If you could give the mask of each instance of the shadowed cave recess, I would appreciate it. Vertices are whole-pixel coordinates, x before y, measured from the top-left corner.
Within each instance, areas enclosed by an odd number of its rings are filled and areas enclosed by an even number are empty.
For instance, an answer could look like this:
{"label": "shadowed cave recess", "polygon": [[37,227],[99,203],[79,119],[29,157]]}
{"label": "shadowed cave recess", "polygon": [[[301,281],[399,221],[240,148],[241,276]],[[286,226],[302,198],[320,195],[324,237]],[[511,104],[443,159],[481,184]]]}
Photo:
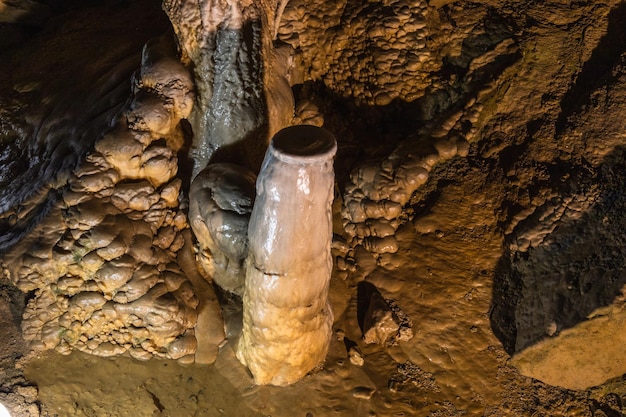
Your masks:
{"label": "shadowed cave recess", "polygon": [[[144,1],[0,0],[0,402],[14,416],[601,416],[623,416],[626,386],[624,263],[626,99],[626,2],[615,0],[563,2],[412,0],[302,0]],[[287,141],[287,131],[336,138],[337,148],[311,166],[312,155],[298,161],[298,197],[279,197],[290,213],[259,215],[261,203],[280,195],[266,179],[281,177],[265,154],[273,136]],[[289,247],[260,260],[263,225],[298,236]],[[298,225],[295,213],[307,213],[315,203],[328,209],[315,223]],[[264,269],[271,257],[292,268],[284,271]]]}

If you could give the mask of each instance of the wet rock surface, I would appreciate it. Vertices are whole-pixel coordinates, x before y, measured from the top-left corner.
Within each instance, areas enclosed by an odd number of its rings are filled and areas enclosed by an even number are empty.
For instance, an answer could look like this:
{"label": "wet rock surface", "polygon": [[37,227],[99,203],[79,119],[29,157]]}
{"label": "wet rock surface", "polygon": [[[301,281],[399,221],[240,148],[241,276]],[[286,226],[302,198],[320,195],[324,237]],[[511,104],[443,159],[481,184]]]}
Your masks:
{"label": "wet rock surface", "polygon": [[[41,30],[24,38],[28,48],[5,48],[2,61],[2,164],[0,169],[2,249],[10,247],[41,217],[45,216],[55,198],[54,191],[66,183],[70,172],[78,167],[87,152],[93,149],[94,143],[110,126],[110,122],[120,115],[129,96],[131,75],[139,66],[141,55],[136,53],[149,38],[161,34],[167,27],[167,21],[158,15],[146,13],[137,23],[138,33],[132,37],[122,35],[122,28],[128,25],[127,11],[106,6],[102,13],[117,26],[93,25],[94,11],[87,8],[79,8],[71,20],[59,15]],[[65,24],[66,30],[59,34],[54,28]],[[86,27],[90,27],[92,38],[83,36]],[[100,54],[90,57],[89,50],[101,50]]]}
{"label": "wet rock surface", "polygon": [[194,131],[194,135],[190,149],[194,177],[211,162],[232,162],[257,171],[266,147],[273,133],[288,125],[293,117],[293,95],[285,78],[286,61],[271,43],[275,16],[279,2],[275,0],[256,2],[247,0],[234,2],[212,1],[189,2],[173,0],[163,2],[163,8],[169,17],[178,40],[182,61],[193,73],[199,90],[194,109],[189,119]]}
{"label": "wet rock surface", "polygon": [[[217,44],[235,54],[222,56],[224,74],[193,75],[198,99],[189,95],[191,79],[174,59],[148,54],[140,63],[142,41],[96,52],[85,47],[79,55],[95,58],[85,68],[111,82],[77,83],[77,89],[49,89],[37,70],[54,67],[53,53],[30,56],[46,65],[9,67],[31,76],[16,84],[3,65],[0,117],[6,150],[2,159],[3,265],[6,277],[0,294],[8,296],[7,342],[3,342],[1,402],[30,415],[263,415],[568,416],[621,415],[626,395],[614,336],[622,329],[621,231],[624,112],[623,3],[616,1],[562,3],[557,1],[524,3],[495,0],[467,3],[443,1],[264,2],[263,37],[246,37],[223,26],[218,44],[214,32],[194,45],[196,22],[235,22],[222,2],[206,13],[176,14],[177,2],[165,2],[184,50],[183,61],[208,65]],[[266,94],[272,78],[294,90],[271,96],[290,114],[286,121],[323,125],[338,136],[337,187],[333,209],[334,267],[330,290],[334,334],[325,363],[292,388],[258,387],[236,358],[232,346],[239,330],[232,324],[224,334],[216,295],[201,277],[187,273],[194,262],[184,197],[192,174],[181,174],[179,152],[185,153],[189,131],[179,120],[190,117],[193,133],[219,128],[241,137],[264,121],[231,111],[247,123],[212,125],[189,114],[191,102],[213,109],[253,108],[261,91],[253,81],[260,67],[249,60],[270,50],[277,54],[263,73]],[[357,288],[366,284],[377,288],[384,316],[412,333],[394,343],[365,343]],[[50,354],[13,366],[28,344],[75,351],[66,357]],[[86,141],[62,141],[69,126],[91,126]],[[76,349],[103,355],[134,352],[137,358],[159,357],[183,359],[141,362],[127,358],[86,355]],[[40,100],[53,116],[31,122],[29,109]],[[137,52],[132,62],[106,55],[125,46]],[[158,329],[158,335],[136,345],[133,337]],[[52,73],[60,80],[83,77],[70,70]],[[76,96],[99,103],[92,114]],[[227,307],[222,312],[230,325],[238,319]],[[233,98],[234,85],[254,87]],[[43,46],[58,27],[35,39]],[[226,86],[231,68],[241,82]],[[13,283],[28,293],[26,307],[20,297]],[[14,52],[16,61],[29,55],[26,48]],[[199,91],[214,81],[216,94]],[[128,81],[138,68],[132,93]],[[208,349],[200,351],[201,330]],[[91,12],[84,8],[80,19],[87,21]],[[192,359],[212,366],[187,365]],[[245,151],[256,155],[258,142]],[[126,69],[111,70],[111,61]],[[19,28],[24,40],[33,35]],[[224,160],[241,154],[225,152]],[[194,58],[191,51],[208,52]]]}
{"label": "wet rock surface", "polygon": [[[113,127],[101,136],[70,172],[57,171],[66,176],[67,183],[47,192],[46,201],[27,199],[24,203],[33,206],[40,216],[32,219],[27,231],[18,243],[5,250],[2,267],[6,277],[21,290],[30,294],[21,322],[22,334],[30,349],[37,352],[53,349],[66,354],[75,349],[101,356],[128,354],[140,360],[154,356],[192,361],[197,346],[193,332],[198,302],[192,286],[176,262],[176,254],[185,242],[181,232],[188,227],[186,215],[179,209],[180,179],[175,178],[178,168],[176,153],[184,142],[179,121],[189,115],[193,100],[193,85],[187,70],[175,59],[172,41],[153,41],[146,45],[141,56],[141,66],[134,79],[132,101],[116,113],[105,113]],[[84,151],[64,156],[71,158],[81,157]]]}
{"label": "wet rock surface", "polygon": [[239,295],[243,293],[245,278],[245,260],[248,254],[248,225],[254,202],[256,175],[241,166],[227,163],[210,164],[195,177],[190,188],[189,221],[198,245],[198,261],[207,278],[225,290]]}
{"label": "wet rock surface", "polygon": [[258,385],[286,386],[295,383],[324,362],[332,332],[333,315],[328,300],[328,295],[332,270],[330,247],[332,235],[332,205],[334,178],[333,160],[336,152],[336,140],[328,131],[312,126],[293,126],[282,130],[274,136],[265,156],[256,186],[257,198],[250,218],[249,235],[250,250],[246,262],[246,277],[243,295],[243,327],[237,346],[237,358],[248,367]]}

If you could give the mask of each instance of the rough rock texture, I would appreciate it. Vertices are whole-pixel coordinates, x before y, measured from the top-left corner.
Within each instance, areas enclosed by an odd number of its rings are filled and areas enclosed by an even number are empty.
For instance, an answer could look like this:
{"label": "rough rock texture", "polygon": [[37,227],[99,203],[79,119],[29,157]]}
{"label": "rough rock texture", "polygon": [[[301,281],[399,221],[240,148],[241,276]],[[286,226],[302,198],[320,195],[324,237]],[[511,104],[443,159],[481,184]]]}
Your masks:
{"label": "rough rock texture", "polygon": [[11,285],[5,282],[0,282],[0,336],[1,343],[0,348],[0,404],[4,405],[11,413],[11,416],[20,417],[39,417],[40,409],[37,399],[38,391],[36,387],[24,377],[21,367],[23,363],[23,359],[28,350],[21,335],[20,323],[21,319],[20,314],[24,304],[24,294]]}
{"label": "rough rock texture", "polygon": [[141,68],[134,79],[133,99],[121,118],[112,120],[116,126],[95,142],[95,147],[67,178],[67,184],[49,194],[47,216],[37,223],[3,257],[3,272],[20,290],[32,293],[25,310],[22,323],[23,337],[34,351],[54,349],[64,353],[77,349],[104,357],[126,353],[144,360],[154,356],[193,361],[197,341],[193,335],[198,301],[192,287],[176,263],[176,252],[185,244],[181,231],[188,227],[186,216],[179,209],[180,180],[175,178],[177,167],[176,151],[184,144],[178,121],[189,114],[193,101],[193,86],[186,69],[172,57],[171,44],[152,42],[144,48]]}
{"label": "rough rock texture", "polygon": [[[270,79],[293,85],[298,123],[323,124],[340,139],[336,165],[337,192],[333,212],[335,262],[329,295],[335,321],[327,359],[322,367],[296,384],[280,389],[258,386],[235,357],[231,343],[238,335],[237,325],[227,329],[227,341],[215,322],[204,322],[211,348],[204,354],[215,366],[182,368],[168,361],[142,363],[126,358],[101,358],[76,352],[29,361],[25,375],[38,385],[42,414],[92,415],[377,416],[619,416],[625,412],[626,388],[621,377],[582,391],[557,388],[534,378],[579,389],[622,372],[619,348],[607,331],[621,329],[621,222],[624,121],[624,1],[526,2],[508,0],[448,1],[315,2],[290,0],[277,3],[211,2],[167,2],[190,8],[172,15],[182,51],[197,44],[215,45],[213,28],[231,20],[231,10],[259,10],[262,51],[277,36],[266,54],[236,48],[260,43],[224,29],[221,45],[241,58],[241,68],[232,54],[221,56],[224,70],[235,78],[262,69],[264,93],[288,90],[268,87]],[[54,43],[52,33],[68,30],[67,22],[99,22],[108,14],[84,12],[38,34],[20,23],[4,25],[0,43],[20,44],[20,39],[38,39],[51,53],[0,50],[1,112],[3,140],[2,201],[8,211],[2,222],[3,242],[16,242],[29,230],[30,220],[46,218],[46,192],[35,202],[16,191],[41,189],[42,178],[64,185],[67,174],[84,159],[55,157],[91,148],[98,135],[85,134],[86,142],[57,140],[76,122],[88,125],[101,114],[93,130],[101,134],[128,94],[85,74],[113,75],[126,81],[130,72],[104,71],[113,62],[134,70],[139,64],[110,56],[133,42],[114,41],[134,33],[135,22],[127,20],[122,30],[107,30],[114,39],[67,58],[76,39]],[[393,300],[412,322],[414,337],[390,346],[364,343],[360,317],[363,312],[357,292],[364,283],[373,285],[385,300]],[[211,69],[214,48],[207,45],[204,60],[182,55],[186,65],[198,68],[194,77],[206,108],[214,96],[211,71],[206,71],[208,88],[198,82],[204,75],[200,63]],[[247,91],[223,88],[226,114],[241,116],[231,104],[259,103],[253,84]],[[263,154],[250,147],[243,151],[223,148],[209,157],[248,165]],[[18,392],[22,375],[1,385],[20,404],[31,404],[32,388]],[[65,95],[42,93],[46,88],[72,76],[75,80]],[[60,117],[32,118],[34,102]],[[237,322],[236,308],[228,304],[223,309],[229,323]],[[92,90],[95,108],[74,99]],[[241,132],[226,119],[220,125],[240,139]],[[103,2],[105,6],[124,10],[130,2]],[[51,146],[40,153],[25,137]],[[209,290],[205,313],[218,304]],[[21,375],[21,369],[3,365],[6,374]],[[29,73],[33,76],[13,83],[13,74]],[[260,55],[264,65],[242,66]],[[85,70],[81,72],[58,59],[64,58]],[[194,134],[201,118],[191,119]],[[186,192],[188,174],[180,174]],[[209,29],[205,39],[200,25]],[[51,179],[50,172],[65,172]]]}
{"label": "rough rock texture", "polygon": [[399,324],[395,321],[391,310],[380,293],[374,292],[370,298],[367,311],[365,314],[363,329],[364,333],[364,341],[369,344],[374,343],[385,345],[395,336],[399,329]]}
{"label": "rough rock texture", "polygon": [[239,295],[243,293],[245,277],[245,260],[248,254],[248,224],[254,201],[256,175],[238,165],[226,163],[210,164],[195,177],[190,188],[189,221],[199,246],[198,261],[208,279],[213,281],[223,289]]}
{"label": "rough rock texture", "polygon": [[331,2],[310,2],[299,0],[287,2],[278,31],[278,39],[292,46],[296,52],[294,60],[300,64],[292,77],[300,83],[304,81],[320,81],[335,94],[369,104],[386,105],[395,99],[411,101],[422,95],[432,82],[431,74],[441,69],[442,63],[435,54],[442,52],[438,36],[445,36],[447,31],[442,26],[435,9],[425,1],[386,1],[364,4],[358,1],[346,0]]}
{"label": "rough rock texture", "polygon": [[385,346],[389,346],[408,341],[413,337],[412,325],[412,321],[395,301],[385,299],[376,288],[375,286],[363,281],[359,286],[358,293],[360,317],[359,318],[360,324],[363,334],[363,339],[365,343],[370,344],[374,343]]}
{"label": "rough rock texture", "polygon": [[172,22],[178,40],[183,62],[192,69],[198,90],[196,105],[190,119],[194,134],[190,155],[193,161],[193,176],[197,175],[210,161],[221,161],[234,162],[252,169],[258,169],[262,155],[271,135],[289,123],[292,119],[294,110],[293,95],[285,78],[286,59],[276,59],[281,55],[272,45],[274,18],[279,5],[277,0],[207,1],[194,2],[175,0],[163,1],[163,7]]}
{"label": "rough rock texture", "polygon": [[[362,129],[370,129],[369,133],[361,132],[367,138],[381,126],[390,125],[390,129],[382,132],[388,152],[370,162],[359,163],[343,186],[344,191],[342,212],[343,236],[352,249],[347,253],[347,259],[355,259],[354,248],[362,248],[385,259],[399,250],[395,232],[406,219],[406,207],[415,191],[426,183],[433,166],[459,156],[467,156],[470,144],[475,138],[476,126],[486,101],[493,91],[492,78],[518,59],[518,47],[513,36],[512,22],[502,16],[485,14],[481,10],[466,16],[454,32],[451,25],[458,25],[452,17],[441,21],[442,12],[424,2],[408,4],[399,1],[374,3],[364,6],[351,2],[341,2],[323,6],[305,5],[295,2],[288,3],[281,28],[285,42],[290,42],[306,56],[299,67],[305,71],[302,81],[323,81],[324,95],[332,99],[349,98],[357,103],[381,106],[382,112],[372,122],[372,126],[364,126],[346,134],[351,136]],[[482,39],[478,46],[463,36],[473,29]],[[302,41],[311,44],[301,45],[298,28],[305,23],[308,31]],[[447,13],[461,13],[461,6],[451,6]],[[334,48],[313,48],[312,44],[333,45]],[[354,146],[347,140],[346,158],[351,159],[348,147]],[[340,262],[347,267],[346,256]],[[374,146],[384,147],[378,140]]]}
{"label": "rough rock texture", "polygon": [[220,348],[225,342],[226,337],[224,320],[219,299],[213,286],[206,279],[198,268],[193,247],[193,241],[190,230],[186,229],[183,233],[186,245],[177,252],[177,261],[187,279],[192,283],[195,294],[198,300],[198,304],[196,308],[197,317],[194,332],[197,343],[194,363],[205,365],[212,364],[216,361]]}
{"label": "rough rock texture", "polygon": [[626,124],[623,118],[624,106],[620,104],[626,95],[626,55],[614,45],[626,40],[626,34],[619,23],[626,15],[626,9],[623,4],[609,12],[607,31],[565,95],[554,128],[554,136],[559,145],[556,158],[545,162],[542,167],[543,177],[536,182],[533,199],[509,215],[507,227],[507,250],[501,261],[499,274],[494,290],[494,329],[510,352],[515,354],[514,361],[525,374],[572,389],[582,389],[603,383],[606,379],[626,373],[626,357],[619,351],[605,346],[609,338],[617,346],[623,323],[623,288],[626,283],[622,259],[626,258],[623,230],[624,197],[622,192],[624,165],[623,141]]}
{"label": "rough rock texture", "polygon": [[[31,39],[26,50],[16,50],[2,58],[2,91],[0,95],[2,143],[0,174],[0,225],[2,232],[0,248],[4,250],[19,240],[39,219],[44,217],[58,197],[54,191],[66,185],[70,173],[82,163],[87,152],[93,149],[95,141],[111,128],[111,121],[121,116],[129,96],[129,82],[133,72],[139,68],[141,55],[139,51],[145,41],[164,32],[163,19],[150,18],[151,30],[146,28],[150,13],[146,13],[146,17],[137,19],[137,26],[140,30],[131,37],[119,34],[128,22],[124,10],[105,10],[107,18],[117,22],[115,26],[91,25],[91,38],[85,37],[83,31],[95,12],[88,10],[77,10],[73,19],[58,18],[54,23],[65,25],[67,30],[59,34],[49,26]],[[102,51],[87,62],[87,57],[92,48]],[[115,28],[116,36],[109,35]],[[107,44],[114,45],[109,48],[103,48]]]}

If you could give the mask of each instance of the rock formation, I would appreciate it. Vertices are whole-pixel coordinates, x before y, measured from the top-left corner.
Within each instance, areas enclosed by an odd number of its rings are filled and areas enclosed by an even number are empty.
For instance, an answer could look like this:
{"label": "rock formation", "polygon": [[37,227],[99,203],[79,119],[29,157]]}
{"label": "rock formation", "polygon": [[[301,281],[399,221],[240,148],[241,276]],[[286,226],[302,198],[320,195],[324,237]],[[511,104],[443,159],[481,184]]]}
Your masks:
{"label": "rock formation", "polygon": [[68,177],[67,183],[48,196],[47,215],[6,252],[3,259],[3,271],[19,289],[34,294],[26,307],[22,324],[24,338],[35,351],[54,349],[63,353],[76,349],[102,356],[128,354],[140,360],[154,356],[192,361],[196,346],[193,330],[195,325],[197,300],[192,287],[176,262],[176,254],[185,244],[181,232],[188,227],[186,215],[179,208],[180,179],[176,178],[178,167],[176,153],[184,142],[179,122],[190,113],[193,102],[193,84],[186,70],[174,57],[171,42],[153,42],[144,48],[141,67],[134,80],[132,101],[112,128],[96,141],[95,147]]}
{"label": "rock formation", "polygon": [[[84,415],[111,413],[209,415],[415,415],[420,416],[499,415],[623,415],[625,359],[618,348],[623,328],[623,191],[625,111],[624,1],[568,2],[410,0],[357,1],[262,0],[165,1],[156,18],[154,1],[101,2],[96,6],[77,2],[0,0],[0,249],[4,279],[0,284],[0,308],[10,315],[1,358],[0,398],[14,413]],[[269,275],[248,266],[248,281],[261,283],[245,289],[246,259],[255,243],[246,241],[254,198],[253,184],[270,137],[286,125],[322,125],[339,139],[335,164],[336,186],[332,211],[332,273],[327,303],[315,304],[320,333],[306,348],[320,355],[298,366],[298,373],[272,380],[268,368],[277,368],[287,349],[278,342],[259,354],[251,342],[272,340],[255,326],[262,312],[272,311],[275,334],[311,324],[293,319],[295,305],[272,307],[262,293]],[[25,345],[10,354],[20,324],[30,348],[110,356],[175,359],[192,367],[75,354],[21,363]],[[243,324],[239,355],[260,383],[291,383],[326,356],[326,361],[298,383],[279,389],[257,386],[233,352]],[[121,366],[134,370],[116,388]]]}
{"label": "rock formation", "polygon": [[199,245],[198,261],[208,280],[212,280],[224,290],[241,295],[243,291],[245,278],[245,260],[248,254],[248,223],[254,200],[256,175],[238,165],[226,163],[209,164],[194,180],[190,190],[189,222]]}
{"label": "rock formation", "polygon": [[243,328],[236,355],[251,371],[257,384],[268,384],[284,386],[295,382],[325,360],[332,331],[333,315],[327,299],[332,269],[330,246],[332,234],[332,203],[334,184],[333,159],[336,152],[336,140],[328,131],[312,126],[294,126],[282,130],[275,135],[266,154],[256,186],[257,199],[251,215],[249,230],[250,251],[247,259],[245,287],[243,298]]}
{"label": "rock formation", "polygon": [[[176,0],[163,2],[163,7],[172,22],[178,41],[183,63],[192,68],[198,91],[196,105],[189,118],[194,132],[190,153],[193,164],[193,178],[210,162],[232,162],[257,170],[260,163],[259,155],[263,154],[272,134],[288,124],[292,120],[294,110],[293,95],[286,80],[288,68],[287,60],[283,53],[275,49],[272,43],[276,14],[280,7],[277,0],[257,2],[248,0],[236,1],[208,1],[192,2]],[[214,155],[219,150],[221,155]]]}
{"label": "rock formation", "polygon": [[[568,93],[568,101],[556,125],[560,156],[544,165],[545,180],[538,179],[535,194],[525,207],[510,215],[505,229],[507,244],[494,285],[493,325],[495,331],[513,357],[513,362],[523,373],[550,383],[572,389],[583,389],[602,384],[607,379],[620,376],[626,372],[626,358],[620,351],[609,348],[607,343],[619,345],[622,331],[625,281],[622,264],[624,258],[623,215],[625,202],[621,190],[624,170],[623,133],[626,126],[622,117],[623,108],[615,105],[626,95],[624,67],[626,55],[622,52],[607,60],[602,48],[613,48],[613,42],[626,40],[626,35],[617,22],[626,15],[623,5],[614,10],[605,36]],[[584,84],[593,90],[588,97],[578,97]],[[582,144],[575,140],[584,137]]]}

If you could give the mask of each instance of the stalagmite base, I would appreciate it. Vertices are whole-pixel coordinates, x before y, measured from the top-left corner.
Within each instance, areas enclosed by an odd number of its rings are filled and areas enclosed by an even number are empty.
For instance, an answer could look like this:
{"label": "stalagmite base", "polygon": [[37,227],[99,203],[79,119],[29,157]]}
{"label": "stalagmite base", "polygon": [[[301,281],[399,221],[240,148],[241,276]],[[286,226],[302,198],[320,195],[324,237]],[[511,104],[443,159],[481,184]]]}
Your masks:
{"label": "stalagmite base", "polygon": [[331,208],[334,182],[333,159],[336,149],[335,138],[325,130],[311,126],[295,126],[284,129],[275,135],[266,154],[256,185],[257,195],[249,226],[249,252],[243,301],[244,305],[243,330],[238,346],[237,356],[251,371],[257,384],[287,385],[296,382],[325,359],[330,339],[333,319],[328,300],[328,293],[332,264],[330,249],[332,234]]}

